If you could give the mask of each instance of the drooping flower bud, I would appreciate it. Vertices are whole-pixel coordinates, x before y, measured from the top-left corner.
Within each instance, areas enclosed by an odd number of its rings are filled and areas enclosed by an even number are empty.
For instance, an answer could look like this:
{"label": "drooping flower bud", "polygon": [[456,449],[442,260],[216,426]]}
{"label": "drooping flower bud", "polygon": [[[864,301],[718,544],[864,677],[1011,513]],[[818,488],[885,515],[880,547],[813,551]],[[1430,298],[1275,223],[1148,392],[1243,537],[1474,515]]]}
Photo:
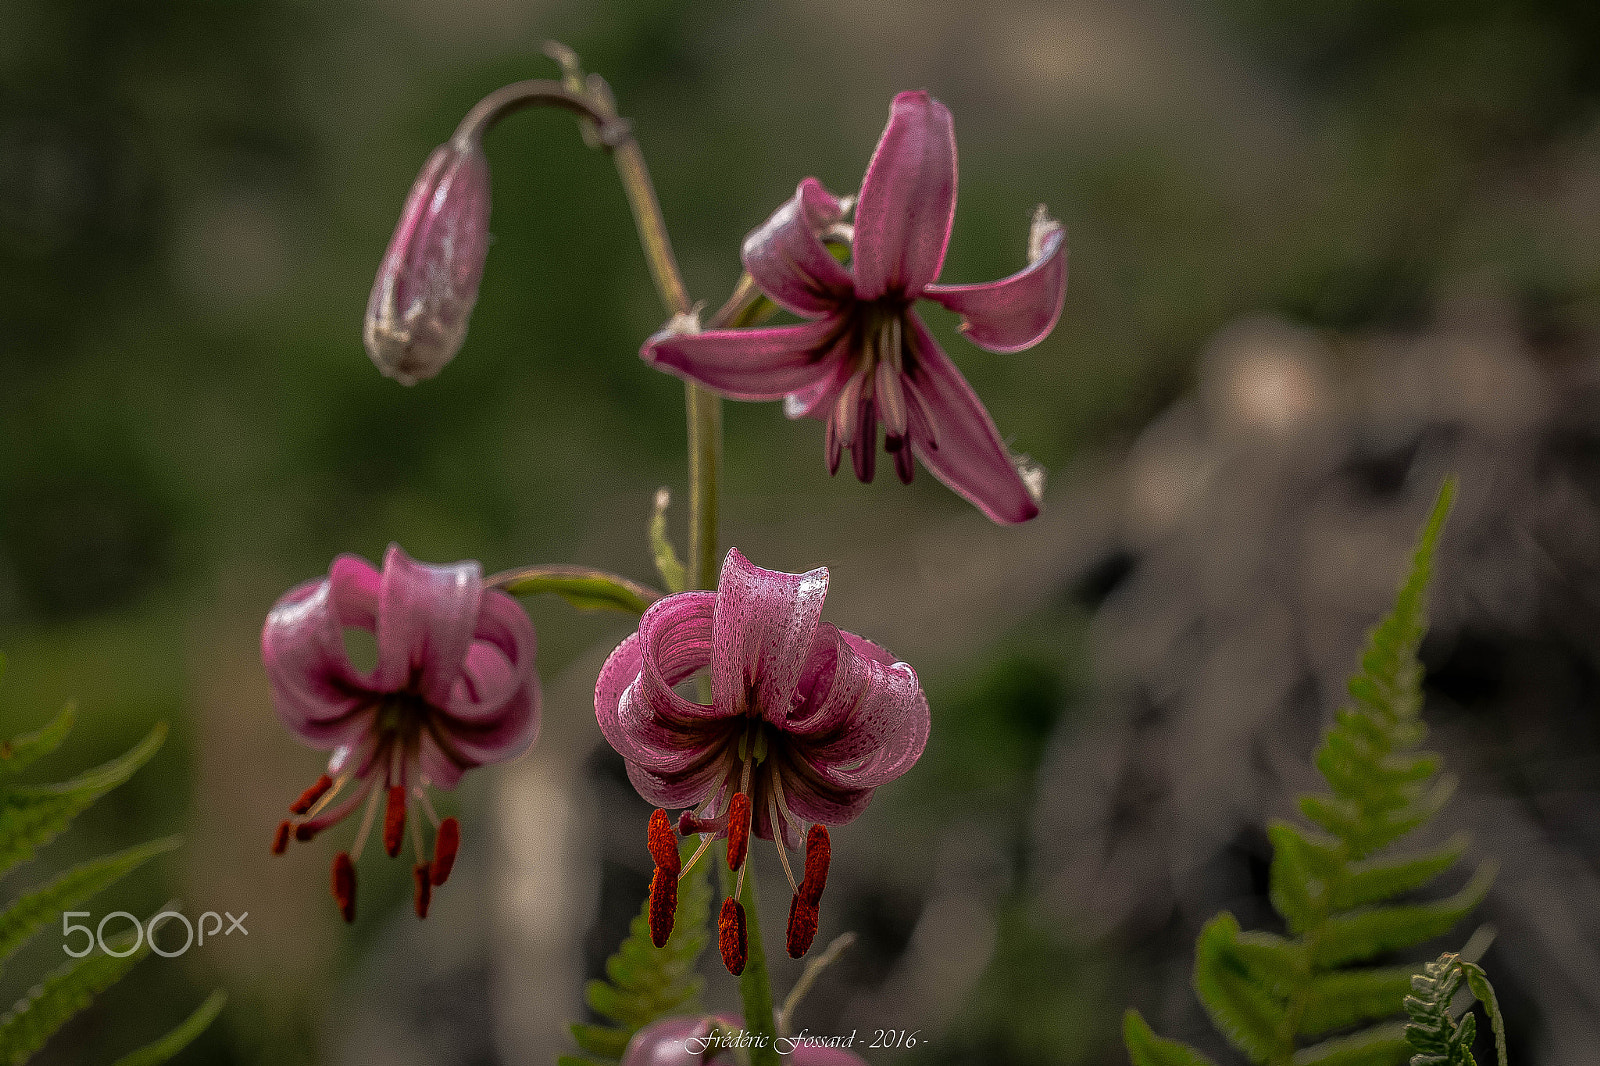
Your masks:
{"label": "drooping flower bud", "polygon": [[436,375],[461,348],[480,284],[489,241],[490,181],[488,162],[476,138],[456,138],[434,151],[412,188],[377,275],[364,322],[364,341],[368,354],[382,373],[408,386]]}

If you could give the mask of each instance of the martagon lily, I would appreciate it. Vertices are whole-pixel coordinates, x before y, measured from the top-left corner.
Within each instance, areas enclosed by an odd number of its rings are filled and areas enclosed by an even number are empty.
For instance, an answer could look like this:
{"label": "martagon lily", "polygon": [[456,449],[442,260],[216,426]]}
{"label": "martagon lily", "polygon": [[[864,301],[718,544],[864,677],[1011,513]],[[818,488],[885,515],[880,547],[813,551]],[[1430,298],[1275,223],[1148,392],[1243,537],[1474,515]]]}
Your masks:
{"label": "martagon lily", "polygon": [[[1062,308],[1068,274],[1064,229],[1039,207],[1029,236],[1029,267],[998,282],[964,285],[937,285],[953,223],[957,185],[957,158],[951,114],[940,102],[919,91],[899,94],[862,183],[851,226],[846,220],[849,205],[810,177],[801,182],[795,196],[745,239],[741,258],[756,286],[778,305],[808,321],[800,325],[696,332],[675,324],[645,342],[642,358],[725,396],[742,400],[785,400],[789,417],[813,417],[826,422],[825,451],[830,472],[836,472],[846,447],[859,480],[873,479],[880,423],[898,476],[908,484],[913,476],[912,452],[940,479],[998,523],[1020,523],[1037,515],[1043,473],[1007,448],[984,406],[913,309],[917,300],[930,300],[960,314],[967,339],[992,352],[1017,352],[1035,345],[1054,328]],[[830,255],[824,238],[847,238],[852,251],[849,268]]]}
{"label": "martagon lily", "polygon": [[[750,832],[775,843],[793,893],[786,941],[791,957],[804,956],[815,934],[831,849],[828,827],[849,823],[867,807],[875,788],[905,774],[922,754],[930,731],[929,709],[915,671],[874,643],[820,621],[829,582],[826,568],[796,575],[756,568],[734,548],[726,557],[716,592],[690,591],[659,600],[643,614],[638,631],[615,649],[599,675],[595,695],[596,716],[605,739],[624,757],[629,778],[643,798],[659,807],[650,820],[648,842],[657,867],[651,889],[650,928],[657,946],[664,944],[673,926],[677,882],[715,839],[726,838],[728,866],[743,880]],[[744,912],[736,891],[722,903],[718,944],[729,971],[739,974],[746,960]],[[702,835],[701,847],[687,864],[681,863],[668,808],[681,810],[676,833]],[[711,703],[697,703],[678,693],[677,687],[708,667]],[[787,853],[800,847],[805,840],[804,876],[797,883]]]}
{"label": "martagon lily", "polygon": [[[534,628],[519,604],[506,593],[485,587],[478,562],[424,565],[391,544],[380,572],[359,556],[339,556],[326,577],[304,583],[284,594],[267,617],[262,634],[262,652],[276,711],[285,725],[308,745],[333,752],[327,771],[289,807],[293,818],[278,825],[271,850],[281,855],[292,838],[305,842],[367,804],[352,849],[338,852],[332,868],[332,891],[346,922],[355,920],[355,870],[381,803],[383,844],[390,858],[400,854],[409,824],[415,859],[415,913],[426,918],[432,894],[449,876],[460,843],[457,819],[437,817],[426,787],[453,789],[468,769],[517,757],[533,744],[540,724],[540,699]],[[343,643],[346,628],[375,633],[378,659],[370,672],[351,664]],[[418,820],[407,817],[414,801],[436,828],[432,855],[427,857]]]}

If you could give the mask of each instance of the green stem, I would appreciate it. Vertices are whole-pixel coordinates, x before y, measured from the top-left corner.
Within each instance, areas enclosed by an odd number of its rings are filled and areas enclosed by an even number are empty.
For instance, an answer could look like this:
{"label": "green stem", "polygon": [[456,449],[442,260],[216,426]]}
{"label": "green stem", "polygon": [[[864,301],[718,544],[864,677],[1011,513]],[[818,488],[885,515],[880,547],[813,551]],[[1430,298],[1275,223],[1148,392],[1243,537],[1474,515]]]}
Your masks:
{"label": "green stem", "polygon": [[782,1061],[775,1046],[777,1033],[770,980],[764,952],[761,930],[754,863],[747,860],[741,901],[746,913],[748,955],[745,968],[739,979],[746,1030],[752,1034],[766,1037],[764,1045],[751,1049],[751,1066],[780,1066]]}

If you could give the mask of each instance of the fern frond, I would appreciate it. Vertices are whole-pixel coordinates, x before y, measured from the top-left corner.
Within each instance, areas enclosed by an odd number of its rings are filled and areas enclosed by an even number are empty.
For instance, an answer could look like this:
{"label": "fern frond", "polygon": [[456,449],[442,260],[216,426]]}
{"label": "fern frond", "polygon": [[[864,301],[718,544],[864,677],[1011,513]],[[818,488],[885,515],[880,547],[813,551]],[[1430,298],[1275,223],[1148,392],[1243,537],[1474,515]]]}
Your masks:
{"label": "fern frond", "polygon": [[0,964],[4,961],[41,927],[78,903],[90,898],[133,871],[155,856],[171,850],[182,842],[179,837],[169,837],[84,863],[61,875],[47,885],[18,899],[0,914]]}
{"label": "fern frond", "polygon": [[[1482,901],[1494,877],[1493,864],[1484,864],[1463,888],[1442,900],[1398,902],[1458,866],[1469,844],[1463,835],[1423,853],[1395,854],[1395,846],[1435,816],[1454,792],[1454,779],[1442,774],[1438,755],[1420,749],[1427,732],[1421,720],[1423,669],[1416,655],[1427,630],[1426,599],[1437,545],[1456,487],[1447,480],[1423,529],[1391,610],[1370,633],[1349,687],[1351,703],[1339,711],[1315,753],[1314,761],[1328,791],[1299,798],[1299,807],[1310,827],[1279,820],[1267,829],[1274,853],[1269,873],[1270,901],[1286,923],[1289,936],[1243,931],[1226,912],[1209,922],[1197,941],[1193,986],[1217,1029],[1257,1066],[1401,1066],[1411,1054],[1401,1024],[1384,1021],[1399,1013],[1411,983],[1411,967],[1351,967],[1445,934]],[[1150,1062],[1154,1038],[1140,1020],[1125,1024],[1125,1040],[1136,1063]]]}
{"label": "fern frond", "polygon": [[196,1039],[215,1019],[226,1004],[227,994],[219,988],[211,994],[191,1016],[170,1032],[152,1043],[117,1060],[114,1066],[159,1066],[174,1057]]}
{"label": "fern frond", "polygon": [[1411,1066],[1477,1066],[1470,1050],[1476,1034],[1476,1019],[1469,1011],[1457,1023],[1453,1005],[1463,983],[1483,1005],[1490,1019],[1494,1033],[1499,1066],[1507,1066],[1504,1025],[1494,992],[1483,969],[1455,954],[1444,953],[1414,976],[1411,983],[1412,994],[1405,997],[1404,1006],[1412,1021],[1405,1028],[1405,1036],[1414,1054],[1410,1060]]}
{"label": "fern frond", "polygon": [[38,730],[9,740],[0,741],[0,782],[21,772],[34,762],[56,750],[69,734],[75,721],[75,710],[70,704],[61,710],[53,720]]}
{"label": "fern frond", "polygon": [[[656,948],[650,938],[647,900],[631,924],[629,935],[605,964],[606,979],[589,981],[585,991],[588,1005],[611,1024],[574,1023],[569,1027],[575,1042],[582,1051],[595,1059],[561,1056],[559,1066],[599,1066],[619,1060],[635,1032],[661,1017],[698,1011],[704,981],[696,972],[697,961],[707,944],[711,896],[709,872],[714,854],[708,854],[680,881],[677,914],[672,933],[663,948]],[[692,838],[680,848],[686,862],[699,840]]]}
{"label": "fern frond", "polygon": [[107,945],[111,952],[92,951],[81,959],[72,960],[60,967],[24,996],[0,1021],[0,1066],[22,1066],[63,1025],[90,1004],[96,995],[110,987],[148,954],[150,946],[142,936],[137,948],[120,957],[116,954],[132,946],[134,936],[131,932],[111,939]]}
{"label": "fern frond", "polygon": [[124,782],[158,751],[166,735],[166,724],[158,722],[148,735],[129,752],[71,780],[58,784],[12,787],[0,800],[0,874],[32,857],[34,851],[65,830],[73,819],[102,795]]}
{"label": "fern frond", "polygon": [[1137,1010],[1129,1009],[1124,1015],[1124,1040],[1133,1066],[1214,1066],[1213,1061],[1198,1051],[1179,1042],[1158,1037],[1149,1027]]}

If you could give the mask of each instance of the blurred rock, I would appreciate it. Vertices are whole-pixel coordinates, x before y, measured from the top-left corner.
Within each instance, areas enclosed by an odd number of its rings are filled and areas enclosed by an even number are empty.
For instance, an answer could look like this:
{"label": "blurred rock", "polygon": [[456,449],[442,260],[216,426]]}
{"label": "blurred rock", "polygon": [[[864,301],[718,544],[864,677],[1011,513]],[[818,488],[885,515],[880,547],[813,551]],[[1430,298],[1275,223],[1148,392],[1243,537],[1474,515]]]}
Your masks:
{"label": "blurred rock", "polygon": [[1459,475],[1461,494],[1441,549],[1425,656],[1432,741],[1463,786],[1436,830],[1471,829],[1479,855],[1503,861],[1494,893],[1477,918],[1501,929],[1487,964],[1507,1004],[1518,1062],[1578,1065],[1600,1038],[1600,795],[1600,730],[1594,709],[1600,678],[1600,382],[1593,362],[1541,360],[1524,345],[1487,298],[1449,307],[1429,334],[1332,342],[1272,321],[1245,322],[1221,333],[1202,363],[1198,387],[1151,425],[1131,451],[1122,474],[1119,542],[1107,549],[1132,563],[1098,609],[1094,624],[1095,706],[1057,737],[1043,767],[1035,824],[1037,891],[1046,912],[1087,938],[1107,938],[1139,960],[1135,1000],[1161,1031],[1212,1049],[1219,1044],[1188,986],[1194,938],[1205,919],[1226,906],[1247,926],[1275,926],[1266,890],[1266,820],[1291,815],[1294,795],[1319,786],[1308,757],[1343,696],[1363,635],[1389,603],[1418,526],[1445,475]]}

